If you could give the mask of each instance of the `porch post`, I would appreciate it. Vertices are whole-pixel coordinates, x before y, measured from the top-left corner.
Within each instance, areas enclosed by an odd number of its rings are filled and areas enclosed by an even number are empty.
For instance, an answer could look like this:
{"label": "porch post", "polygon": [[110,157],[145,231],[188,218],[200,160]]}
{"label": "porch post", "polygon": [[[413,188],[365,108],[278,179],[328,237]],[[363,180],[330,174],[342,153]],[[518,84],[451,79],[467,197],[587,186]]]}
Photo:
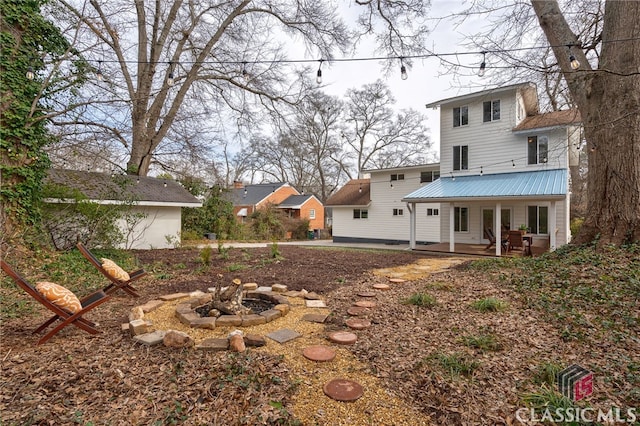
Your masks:
{"label": "porch post", "polygon": [[494,225],[494,233],[496,241],[495,244],[495,252],[497,257],[501,256],[501,245],[502,239],[501,234],[502,230],[501,221],[501,202],[496,202],[495,210]]}
{"label": "porch post", "polygon": [[557,236],[556,231],[557,231],[556,208],[556,201],[552,200],[550,205],[549,214],[549,224],[550,244],[550,248],[549,246],[550,251],[554,251],[557,247]]}
{"label": "porch post", "polygon": [[407,208],[410,213],[410,233],[409,248],[414,251],[416,244],[416,203],[407,203]]}
{"label": "porch post", "polygon": [[449,251],[454,253],[455,249],[454,233],[455,225],[455,212],[454,203],[450,201],[449,206],[449,211],[450,209],[449,216]]}

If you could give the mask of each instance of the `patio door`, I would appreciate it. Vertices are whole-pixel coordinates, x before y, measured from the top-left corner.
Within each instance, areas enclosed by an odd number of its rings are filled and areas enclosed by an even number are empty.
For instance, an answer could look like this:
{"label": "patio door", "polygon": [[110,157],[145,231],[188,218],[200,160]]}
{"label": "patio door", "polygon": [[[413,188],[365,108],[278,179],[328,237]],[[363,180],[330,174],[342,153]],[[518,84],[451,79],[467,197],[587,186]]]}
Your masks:
{"label": "patio door", "polygon": [[[482,212],[481,216],[482,220],[481,229],[481,242],[487,244],[488,244],[488,240],[484,234],[484,230],[489,228],[493,230],[495,235],[495,223],[494,216],[495,208],[482,208]],[[501,208],[501,219],[502,229],[510,229],[512,221],[511,222],[512,213],[510,208]]]}

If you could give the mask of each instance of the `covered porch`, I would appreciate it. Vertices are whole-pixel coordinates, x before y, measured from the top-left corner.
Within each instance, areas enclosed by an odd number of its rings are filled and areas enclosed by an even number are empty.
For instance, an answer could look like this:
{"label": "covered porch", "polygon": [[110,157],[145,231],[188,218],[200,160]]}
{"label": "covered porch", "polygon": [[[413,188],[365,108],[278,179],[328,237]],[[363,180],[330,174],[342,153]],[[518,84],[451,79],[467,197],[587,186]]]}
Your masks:
{"label": "covered porch", "polygon": [[[438,243],[425,245],[417,244],[413,250],[426,253],[449,254],[456,254],[480,256],[496,257],[496,250],[492,247],[487,249],[485,244],[477,244],[455,243],[453,251],[450,251],[450,245],[447,241],[443,243]],[[550,250],[549,249],[548,245],[533,245],[531,248],[531,252],[532,256],[538,256]],[[521,251],[515,251],[505,252],[501,251],[500,257],[517,257],[525,255],[525,253]]]}

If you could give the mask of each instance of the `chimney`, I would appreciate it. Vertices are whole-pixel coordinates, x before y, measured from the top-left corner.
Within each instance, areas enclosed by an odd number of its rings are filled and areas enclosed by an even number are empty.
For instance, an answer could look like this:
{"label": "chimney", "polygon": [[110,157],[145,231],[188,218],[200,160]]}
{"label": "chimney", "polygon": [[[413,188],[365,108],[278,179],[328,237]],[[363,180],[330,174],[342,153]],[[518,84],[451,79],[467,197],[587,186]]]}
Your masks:
{"label": "chimney", "polygon": [[242,181],[234,181],[233,184],[233,188],[236,189],[240,189],[244,187],[244,185]]}

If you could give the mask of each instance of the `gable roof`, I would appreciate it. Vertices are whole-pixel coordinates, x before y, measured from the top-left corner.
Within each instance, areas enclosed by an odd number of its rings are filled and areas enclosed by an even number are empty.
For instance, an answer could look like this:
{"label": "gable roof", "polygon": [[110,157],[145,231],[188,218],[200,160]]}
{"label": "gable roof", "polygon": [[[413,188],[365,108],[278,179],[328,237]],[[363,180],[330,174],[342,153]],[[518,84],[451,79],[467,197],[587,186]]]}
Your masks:
{"label": "gable roof", "polygon": [[567,193],[567,169],[555,169],[529,172],[519,172],[451,177],[442,177],[403,197],[402,202],[436,202],[469,201],[499,199],[564,199]]}
{"label": "gable roof", "polygon": [[348,182],[333,195],[325,201],[325,206],[329,207],[336,206],[368,206],[370,203],[370,179],[354,179]]}
{"label": "gable roof", "polygon": [[310,194],[308,195],[292,195],[280,203],[277,207],[280,208],[289,208],[298,209],[302,207],[305,203],[315,197]]}
{"label": "gable roof", "polygon": [[[202,203],[176,181],[133,175],[113,175],[106,173],[61,169],[50,169],[45,180],[46,184],[61,186],[78,191],[92,201],[105,204],[131,201],[138,205],[157,206],[201,207]],[[64,200],[47,200],[51,202],[61,202]]]}
{"label": "gable roof", "polygon": [[547,129],[551,129],[561,127],[565,127],[574,124],[578,124],[582,122],[580,112],[576,109],[555,111],[531,116],[527,117],[513,129],[513,132],[520,132],[534,129],[538,130]]}
{"label": "gable roof", "polygon": [[230,194],[231,202],[235,205],[256,205],[268,197],[272,193],[285,186],[289,186],[289,184],[284,182],[277,182],[273,183],[252,184],[239,188],[233,188]]}
{"label": "gable roof", "polygon": [[536,114],[538,110],[537,88],[535,84],[530,82],[521,83],[489,89],[481,91],[453,97],[448,98],[426,104],[426,108],[434,108],[449,104],[463,104],[468,101],[483,97],[489,99],[492,97],[505,92],[514,91],[518,91],[522,94],[527,112],[527,114]]}

